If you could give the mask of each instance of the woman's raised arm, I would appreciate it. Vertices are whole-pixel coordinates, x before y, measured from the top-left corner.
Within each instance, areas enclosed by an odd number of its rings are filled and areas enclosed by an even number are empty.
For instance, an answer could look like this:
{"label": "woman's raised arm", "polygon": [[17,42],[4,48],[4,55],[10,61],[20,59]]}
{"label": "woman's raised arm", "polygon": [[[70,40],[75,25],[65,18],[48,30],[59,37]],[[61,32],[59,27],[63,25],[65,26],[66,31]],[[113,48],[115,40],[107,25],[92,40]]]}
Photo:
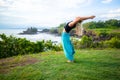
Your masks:
{"label": "woman's raised arm", "polygon": [[72,27],[79,22],[84,21],[82,20],[92,19],[96,17],[94,16],[89,16],[85,17],[76,17],[73,21],[68,24],[71,28]]}

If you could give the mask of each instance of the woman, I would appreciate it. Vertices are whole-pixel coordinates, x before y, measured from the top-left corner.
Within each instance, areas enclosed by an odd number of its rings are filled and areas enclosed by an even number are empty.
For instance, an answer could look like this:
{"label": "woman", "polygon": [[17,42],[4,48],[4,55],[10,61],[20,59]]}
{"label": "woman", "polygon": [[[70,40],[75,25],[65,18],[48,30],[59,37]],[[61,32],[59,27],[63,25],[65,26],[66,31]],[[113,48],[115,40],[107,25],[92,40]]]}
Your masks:
{"label": "woman", "polygon": [[69,32],[74,28],[75,28],[77,23],[80,23],[85,20],[90,19],[92,19],[96,16],[89,16],[87,17],[77,17],[72,21],[67,23],[64,27],[62,35],[62,44],[64,52],[65,55],[68,60],[67,62],[73,62],[74,61],[74,57],[73,57],[75,52],[74,49],[74,48],[70,40],[70,36]]}

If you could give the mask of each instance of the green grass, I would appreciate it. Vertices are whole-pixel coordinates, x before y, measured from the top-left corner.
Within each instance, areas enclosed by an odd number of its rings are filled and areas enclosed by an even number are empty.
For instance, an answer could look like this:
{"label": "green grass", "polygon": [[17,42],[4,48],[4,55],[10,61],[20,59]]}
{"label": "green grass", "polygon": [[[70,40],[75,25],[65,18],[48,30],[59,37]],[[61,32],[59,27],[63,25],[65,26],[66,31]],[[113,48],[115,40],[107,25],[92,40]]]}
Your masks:
{"label": "green grass", "polygon": [[[106,50],[92,50],[86,49],[88,50],[76,50],[75,59],[75,63],[67,63],[63,53],[62,51],[56,52],[53,51],[45,52],[37,54],[33,54],[21,56],[13,57],[9,59],[8,60],[9,61],[4,62],[4,64],[1,63],[3,66],[0,65],[0,69],[4,71],[4,70],[8,70],[5,72],[1,72],[0,75],[0,80],[120,80],[120,50],[116,49]],[[28,59],[33,60],[31,59],[36,59],[37,62],[35,63],[30,64],[26,65],[18,66],[13,65],[13,64],[24,63]],[[11,65],[13,66],[15,67],[11,67]],[[4,59],[6,60],[8,59]]]}
{"label": "green grass", "polygon": [[94,29],[89,29],[87,30],[92,30],[98,33],[99,33],[103,31],[107,32],[108,33],[120,33],[120,28],[114,28],[116,29],[108,28],[98,28]]}

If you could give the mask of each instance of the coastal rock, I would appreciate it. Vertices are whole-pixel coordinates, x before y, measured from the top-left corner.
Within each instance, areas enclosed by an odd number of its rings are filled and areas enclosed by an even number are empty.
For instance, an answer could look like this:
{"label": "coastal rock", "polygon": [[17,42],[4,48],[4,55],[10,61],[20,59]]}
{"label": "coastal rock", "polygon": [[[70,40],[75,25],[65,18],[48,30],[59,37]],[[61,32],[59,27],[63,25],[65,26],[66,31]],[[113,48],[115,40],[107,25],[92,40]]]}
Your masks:
{"label": "coastal rock", "polygon": [[37,34],[38,31],[37,28],[36,28],[30,27],[32,28],[29,28],[25,31],[21,32],[23,33],[19,33],[20,35],[29,34]]}

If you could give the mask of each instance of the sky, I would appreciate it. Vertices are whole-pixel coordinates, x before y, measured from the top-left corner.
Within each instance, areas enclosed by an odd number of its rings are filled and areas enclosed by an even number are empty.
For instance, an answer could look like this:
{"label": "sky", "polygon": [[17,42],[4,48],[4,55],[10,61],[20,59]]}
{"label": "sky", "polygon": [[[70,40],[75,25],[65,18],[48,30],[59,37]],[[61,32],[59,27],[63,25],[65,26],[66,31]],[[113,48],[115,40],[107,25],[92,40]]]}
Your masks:
{"label": "sky", "polygon": [[80,16],[87,16],[94,15],[97,17],[93,20],[86,20],[89,21],[108,20],[109,19],[120,19],[120,0],[0,0],[0,27],[7,27],[11,28],[16,27],[22,27],[35,26],[39,27],[43,26],[50,27],[57,27],[59,24],[73,20],[75,17]]}

